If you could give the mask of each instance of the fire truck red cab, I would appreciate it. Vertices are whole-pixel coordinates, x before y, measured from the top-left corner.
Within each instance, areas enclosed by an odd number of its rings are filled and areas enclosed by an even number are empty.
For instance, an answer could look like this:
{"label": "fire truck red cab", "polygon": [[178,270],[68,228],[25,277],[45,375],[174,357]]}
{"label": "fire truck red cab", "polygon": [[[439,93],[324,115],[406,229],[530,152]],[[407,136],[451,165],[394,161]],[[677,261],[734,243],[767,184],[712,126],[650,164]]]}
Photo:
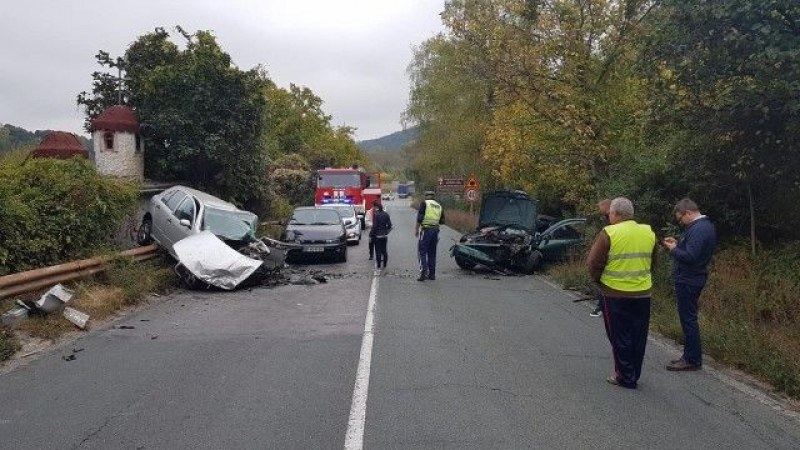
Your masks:
{"label": "fire truck red cab", "polygon": [[328,168],[317,170],[317,184],[315,194],[315,205],[344,204],[349,204],[353,205],[362,223],[362,228],[366,226],[365,218],[368,210],[371,209],[372,201],[381,197],[380,177],[378,173],[373,177],[368,176],[364,170],[356,165],[350,168]]}

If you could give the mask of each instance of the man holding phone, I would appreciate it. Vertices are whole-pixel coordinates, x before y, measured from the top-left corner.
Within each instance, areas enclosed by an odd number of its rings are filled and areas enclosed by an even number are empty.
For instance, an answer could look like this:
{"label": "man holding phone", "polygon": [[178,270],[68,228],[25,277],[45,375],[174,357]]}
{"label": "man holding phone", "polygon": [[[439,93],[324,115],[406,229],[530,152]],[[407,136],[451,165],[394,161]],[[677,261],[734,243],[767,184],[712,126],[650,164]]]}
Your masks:
{"label": "man holding phone", "polygon": [[702,357],[700,333],[698,320],[699,298],[706,283],[708,274],[707,267],[711,259],[716,243],[716,234],[714,225],[705,215],[701,214],[695,202],[685,197],[675,205],[673,212],[677,221],[686,229],[679,239],[667,237],[662,240],[662,244],[667,250],[674,261],[673,277],[679,316],[684,337],[684,349],[682,357],[669,363],[666,368],[671,371],[688,371],[699,370],[702,366]]}

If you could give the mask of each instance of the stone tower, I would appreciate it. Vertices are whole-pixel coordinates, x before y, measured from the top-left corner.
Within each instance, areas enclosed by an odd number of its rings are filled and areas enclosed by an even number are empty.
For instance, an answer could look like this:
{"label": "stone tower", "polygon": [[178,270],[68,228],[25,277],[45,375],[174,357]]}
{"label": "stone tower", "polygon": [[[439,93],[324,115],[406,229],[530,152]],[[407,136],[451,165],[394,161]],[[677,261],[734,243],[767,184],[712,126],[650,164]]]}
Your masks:
{"label": "stone tower", "polygon": [[104,175],[141,180],[144,180],[144,146],[139,134],[139,122],[133,110],[127,106],[115,105],[107,109],[92,121],[91,125],[96,167],[99,173]]}

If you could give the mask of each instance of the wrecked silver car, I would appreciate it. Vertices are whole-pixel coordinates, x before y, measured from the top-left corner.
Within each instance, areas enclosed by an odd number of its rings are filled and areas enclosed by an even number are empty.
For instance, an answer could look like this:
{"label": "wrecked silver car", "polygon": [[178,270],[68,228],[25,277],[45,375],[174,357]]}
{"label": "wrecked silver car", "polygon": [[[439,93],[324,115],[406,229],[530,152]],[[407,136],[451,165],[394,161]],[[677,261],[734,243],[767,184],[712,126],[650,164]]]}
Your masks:
{"label": "wrecked silver car", "polygon": [[143,245],[155,241],[178,261],[176,271],[185,284],[191,287],[213,286],[224,289],[232,289],[250,278],[262,278],[284,267],[287,245],[278,241],[255,237],[259,223],[257,216],[251,212],[238,209],[235,205],[203,192],[183,186],[176,186],[152,197],[137,234],[137,241]]}
{"label": "wrecked silver car", "polygon": [[538,202],[523,192],[519,191],[495,191],[484,195],[482,199],[478,228],[475,232],[462,236],[459,242],[451,248],[451,254],[460,268],[469,270],[478,265],[501,271],[510,270],[532,273],[541,261],[542,255],[536,249],[537,238],[536,233]]}

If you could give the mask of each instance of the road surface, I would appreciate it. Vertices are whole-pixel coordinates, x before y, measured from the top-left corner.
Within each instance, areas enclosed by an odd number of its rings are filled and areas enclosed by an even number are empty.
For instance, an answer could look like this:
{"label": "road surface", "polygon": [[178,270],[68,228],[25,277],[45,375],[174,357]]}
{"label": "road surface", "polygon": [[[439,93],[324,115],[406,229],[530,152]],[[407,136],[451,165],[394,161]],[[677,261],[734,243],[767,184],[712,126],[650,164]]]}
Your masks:
{"label": "road surface", "polygon": [[[662,368],[677,350],[651,340],[639,389],[625,390],[603,382],[613,367],[601,319],[588,317],[589,309],[539,276],[509,277],[461,272],[446,253],[457,233],[442,230],[437,281],[417,282],[413,213],[405,200],[386,202],[396,228],[390,236],[388,270],[376,277],[367,258],[366,242],[349,249],[349,263],[315,267],[340,274],[325,285],[266,288],[220,293],[183,291],[63,347],[52,349],[28,364],[0,376],[0,449],[325,449],[363,448],[370,449],[634,449],[795,449],[800,448],[800,420],[761,396],[741,389],[710,368],[698,373],[670,373]],[[71,362],[62,359],[80,348]]]}

